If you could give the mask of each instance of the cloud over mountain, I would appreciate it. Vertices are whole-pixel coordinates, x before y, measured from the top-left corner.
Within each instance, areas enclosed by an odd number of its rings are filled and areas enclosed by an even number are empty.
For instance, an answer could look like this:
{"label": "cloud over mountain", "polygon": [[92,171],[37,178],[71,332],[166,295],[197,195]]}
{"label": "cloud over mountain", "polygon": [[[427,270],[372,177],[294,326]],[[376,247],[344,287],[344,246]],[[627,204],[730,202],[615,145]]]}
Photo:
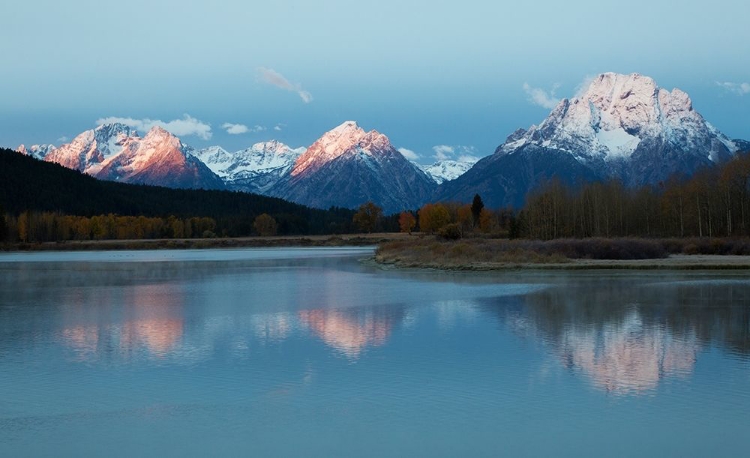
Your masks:
{"label": "cloud over mountain", "polygon": [[185,113],[183,118],[165,122],[161,120],[154,120],[147,118],[139,119],[119,117],[107,117],[96,120],[96,124],[100,125],[118,123],[133,128],[138,131],[144,133],[150,131],[153,127],[158,126],[175,135],[180,136],[196,136],[204,140],[209,140],[212,136],[211,128],[210,124],[201,121]]}

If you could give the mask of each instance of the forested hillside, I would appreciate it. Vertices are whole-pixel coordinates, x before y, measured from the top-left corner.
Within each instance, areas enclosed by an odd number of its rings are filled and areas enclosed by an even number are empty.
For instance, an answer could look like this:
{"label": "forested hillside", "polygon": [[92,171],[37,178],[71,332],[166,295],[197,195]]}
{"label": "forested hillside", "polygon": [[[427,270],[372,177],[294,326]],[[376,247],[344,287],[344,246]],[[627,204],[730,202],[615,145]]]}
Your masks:
{"label": "forested hillside", "polygon": [[335,208],[328,210],[313,209],[279,199],[245,193],[222,191],[184,190],[102,181],[55,164],[40,161],[8,149],[0,149],[0,214],[6,213],[16,218],[24,212],[51,213],[91,217],[101,215],[139,216],[165,218],[172,216],[181,219],[207,217],[216,221],[215,233],[219,235],[234,236],[246,236],[254,233],[253,224],[255,218],[265,212],[277,220],[279,234],[329,234],[353,232],[352,222],[353,210]]}

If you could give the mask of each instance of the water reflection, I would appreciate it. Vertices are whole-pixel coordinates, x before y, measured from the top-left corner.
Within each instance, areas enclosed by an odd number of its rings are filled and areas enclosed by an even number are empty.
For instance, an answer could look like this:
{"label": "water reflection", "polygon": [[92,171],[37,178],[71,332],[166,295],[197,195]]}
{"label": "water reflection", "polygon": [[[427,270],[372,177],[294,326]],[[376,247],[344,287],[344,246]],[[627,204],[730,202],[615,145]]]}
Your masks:
{"label": "water reflection", "polygon": [[291,335],[292,330],[296,328],[295,317],[288,313],[276,313],[274,314],[266,314],[253,316],[251,320],[254,334],[259,341],[263,343],[272,343],[282,341]]}
{"label": "water reflection", "polygon": [[23,263],[0,266],[7,275],[0,276],[0,363],[5,354],[20,358],[46,347],[51,339],[67,359],[77,362],[102,362],[192,364],[222,357],[241,358],[264,355],[281,360],[290,356],[282,347],[313,339],[324,343],[328,351],[352,360],[365,358],[368,349],[385,346],[399,331],[410,336],[398,342],[419,349],[434,327],[440,335],[467,333],[457,344],[481,343],[473,331],[485,327],[487,313],[501,320],[500,334],[511,332],[541,347],[540,355],[552,355],[555,364],[583,377],[598,390],[616,394],[653,393],[664,381],[690,379],[706,349],[719,348],[733,358],[750,359],[750,281],[740,276],[687,274],[508,274],[384,273],[360,266],[354,258],[301,259],[146,263]]}
{"label": "water reflection", "polygon": [[394,327],[404,319],[404,307],[395,306],[343,309],[327,309],[307,310],[298,312],[299,319],[330,347],[352,359],[356,359],[367,347],[383,345],[392,332]]}
{"label": "water reflection", "polygon": [[[642,394],[654,391],[662,381],[671,378],[688,378],[693,372],[700,353],[714,344],[741,358],[748,358],[750,346],[750,281],[730,281],[692,280],[663,282],[649,277],[641,279],[614,276],[609,279],[586,280],[554,287],[518,298],[502,307],[497,301],[485,301],[483,309],[497,316],[521,337],[543,343],[567,369],[584,375],[594,387],[615,394]],[[634,280],[645,280],[645,284],[633,287]]]}
{"label": "water reflection", "polygon": [[[64,297],[61,305],[63,328],[59,334],[61,339],[75,354],[77,359],[83,361],[92,361],[116,348],[120,356],[129,359],[142,349],[151,357],[164,358],[176,349],[184,333],[183,307],[185,299],[183,289],[171,284],[147,284],[131,287],[121,291],[104,290],[92,295],[78,289]],[[84,306],[88,302],[99,303],[96,307]]]}
{"label": "water reflection", "polygon": [[686,376],[691,373],[696,361],[696,355],[700,348],[694,335],[686,339],[678,339],[663,327],[645,325],[638,311],[633,310],[620,321],[613,323],[585,328],[578,326],[566,326],[556,343],[556,352],[565,367],[582,371],[596,387],[618,394],[642,393],[655,389],[662,378],[674,376]]}

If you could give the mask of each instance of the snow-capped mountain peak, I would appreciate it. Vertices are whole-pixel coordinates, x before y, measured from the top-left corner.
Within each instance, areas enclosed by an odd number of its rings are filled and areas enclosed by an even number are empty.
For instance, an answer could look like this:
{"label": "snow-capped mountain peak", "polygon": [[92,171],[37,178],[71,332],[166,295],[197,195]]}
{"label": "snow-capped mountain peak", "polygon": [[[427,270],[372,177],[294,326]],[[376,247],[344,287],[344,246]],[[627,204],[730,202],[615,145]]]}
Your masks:
{"label": "snow-capped mountain peak", "polygon": [[293,149],[286,145],[275,140],[258,143],[246,149],[231,153],[218,146],[214,146],[190,152],[200,160],[222,179],[232,189],[248,192],[264,193],[282,177],[289,173],[297,158],[305,152],[305,148]]}
{"label": "snow-capped mountain peak", "polygon": [[[367,146],[378,144],[382,148],[384,143],[382,139],[376,138],[378,135],[386,137],[374,131],[367,133],[354,121],[347,121],[327,132],[308,148],[306,152],[301,156],[297,160],[292,171],[292,176],[313,172],[318,169],[324,164],[333,160],[345,153],[366,137],[366,144],[362,149],[368,149]],[[385,137],[385,141],[390,145],[390,143]]]}
{"label": "snow-capped mountain peak", "polygon": [[353,208],[367,201],[377,202],[386,212],[391,212],[418,207],[428,199],[436,185],[424,171],[409,161],[394,148],[387,136],[374,130],[366,132],[354,121],[347,121],[324,134],[297,159],[290,173],[271,191],[272,195],[316,208],[340,207]]}
{"label": "snow-capped mountain peak", "polygon": [[63,145],[46,155],[45,160],[59,164],[83,172],[94,166],[102,163],[107,159],[117,155],[122,151],[123,144],[132,137],[138,137],[138,133],[131,127],[118,123],[100,125],[94,129],[85,131],[74,138],[70,143]]}
{"label": "snow-capped mountain peak", "polygon": [[478,159],[468,160],[469,161],[446,160],[438,161],[433,164],[424,166],[418,165],[438,184],[442,184],[443,182],[453,180],[464,174],[467,171],[478,161]]}
{"label": "snow-capped mountain peak", "polygon": [[667,90],[659,87],[653,79],[636,73],[628,75],[605,73],[595,77],[584,92],[571,99],[563,99],[543,122],[520,135],[514,134],[500,149],[505,152],[511,152],[527,144],[571,152],[581,162],[610,161],[629,158],[641,147],[650,147],[654,143],[685,146],[696,151],[702,150],[706,157],[714,161],[735,152],[729,139],[714,129],[694,110],[690,97],[680,89]]}
{"label": "snow-capped mountain peak", "polygon": [[585,89],[573,98],[561,100],[544,121],[526,130],[520,129],[509,136],[493,155],[483,159],[464,175],[453,181],[445,183],[439,194],[443,199],[469,201],[475,192],[481,192],[487,205],[523,205],[528,192],[540,183],[553,177],[573,187],[584,181],[616,179],[631,187],[657,184],[676,175],[690,176],[698,169],[732,157],[744,143],[730,140],[707,122],[694,108],[690,97],[680,89],[667,90],[659,87],[653,79],[636,73],[628,75],[605,73],[595,77]]}
{"label": "snow-capped mountain peak", "polygon": [[154,127],[142,138],[138,135],[137,131],[126,125],[118,123],[111,123],[98,126],[75,137],[71,142],[49,152],[44,159],[85,173],[102,179],[183,188],[223,189],[224,185],[222,181],[197,159],[189,155],[190,148],[182,143],[177,137],[160,127]]}

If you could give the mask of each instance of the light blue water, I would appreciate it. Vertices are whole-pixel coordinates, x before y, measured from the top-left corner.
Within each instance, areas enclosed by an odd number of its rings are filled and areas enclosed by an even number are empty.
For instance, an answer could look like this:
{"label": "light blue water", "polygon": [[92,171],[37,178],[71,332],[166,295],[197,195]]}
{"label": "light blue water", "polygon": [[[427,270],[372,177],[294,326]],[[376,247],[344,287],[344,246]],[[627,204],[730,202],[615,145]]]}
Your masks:
{"label": "light blue water", "polygon": [[746,274],[573,272],[459,273],[383,271],[358,262],[371,249],[299,249],[0,254],[0,457],[41,456],[629,456],[747,456],[750,445],[750,283]]}

